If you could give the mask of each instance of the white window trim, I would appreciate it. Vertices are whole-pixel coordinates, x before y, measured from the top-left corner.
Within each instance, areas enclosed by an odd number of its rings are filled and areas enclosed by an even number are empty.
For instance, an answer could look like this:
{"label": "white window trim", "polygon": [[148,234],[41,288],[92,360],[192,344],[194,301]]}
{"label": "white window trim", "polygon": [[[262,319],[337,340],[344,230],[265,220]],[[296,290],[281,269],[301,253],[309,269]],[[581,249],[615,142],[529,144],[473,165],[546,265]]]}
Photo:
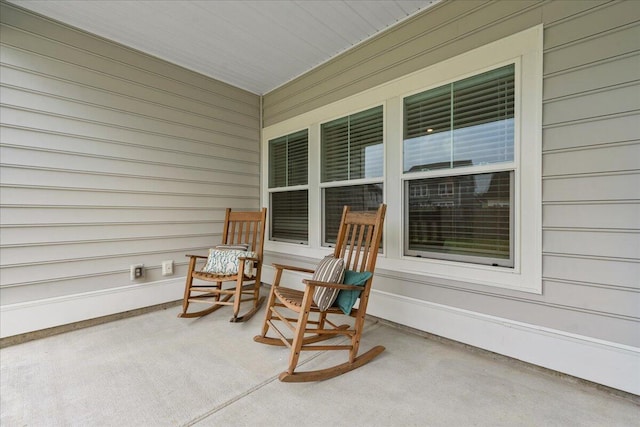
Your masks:
{"label": "white window trim", "polygon": [[[296,253],[317,259],[327,254],[327,248],[321,245],[320,125],[335,118],[351,114],[382,104],[384,109],[385,126],[383,183],[385,201],[388,205],[384,235],[384,255],[379,255],[378,268],[479,285],[511,289],[541,294],[542,290],[542,156],[542,64],[543,26],[539,25],[363,92],[263,129],[262,144],[262,200],[268,200],[268,141],[302,128],[309,127],[309,245],[296,245],[279,242],[265,241],[265,250],[290,254],[295,246]],[[403,209],[402,122],[403,118],[402,103],[404,97],[452,81],[476,74],[507,62],[516,62],[517,70],[516,93],[520,118],[514,127],[518,142],[514,148],[514,159],[520,165],[515,180],[514,269],[432,259],[403,256]]]}

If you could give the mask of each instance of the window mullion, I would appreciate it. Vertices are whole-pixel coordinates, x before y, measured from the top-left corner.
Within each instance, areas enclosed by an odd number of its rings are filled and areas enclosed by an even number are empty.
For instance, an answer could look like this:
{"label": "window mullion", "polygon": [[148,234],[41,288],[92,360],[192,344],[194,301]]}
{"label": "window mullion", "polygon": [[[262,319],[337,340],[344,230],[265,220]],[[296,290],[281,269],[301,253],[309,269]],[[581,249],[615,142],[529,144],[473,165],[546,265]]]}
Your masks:
{"label": "window mullion", "polygon": [[347,179],[350,180],[351,178],[351,143],[350,145],[351,139],[351,116],[349,116],[347,120],[347,174]]}
{"label": "window mullion", "polygon": [[450,142],[449,146],[450,150],[449,154],[450,168],[454,168],[454,136],[455,132],[454,131],[455,127],[454,118],[455,111],[454,110],[454,87],[452,82],[449,86],[450,86],[450,96],[449,94],[450,100],[450,122],[449,126],[450,132]]}

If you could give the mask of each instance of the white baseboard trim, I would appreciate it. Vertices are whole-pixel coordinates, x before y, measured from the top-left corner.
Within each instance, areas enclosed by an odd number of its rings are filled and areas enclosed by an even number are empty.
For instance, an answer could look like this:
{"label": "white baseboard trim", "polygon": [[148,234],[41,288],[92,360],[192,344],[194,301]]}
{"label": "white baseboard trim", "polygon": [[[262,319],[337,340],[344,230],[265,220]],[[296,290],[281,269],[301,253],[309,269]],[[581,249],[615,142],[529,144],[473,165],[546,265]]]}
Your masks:
{"label": "white baseboard trim", "polygon": [[[610,342],[442,305],[380,291],[373,289],[367,313],[380,318],[520,360],[640,396],[640,349]],[[40,330],[173,301],[181,299],[184,283],[183,277],[141,285],[137,284],[99,291],[1,306],[0,311],[0,337],[7,337]],[[285,286],[300,287],[300,279],[307,276],[294,274],[290,279],[284,282]]]}
{"label": "white baseboard trim", "polygon": [[182,298],[184,289],[184,277],[147,283],[131,285],[98,291],[0,306],[0,337],[2,338],[49,328],[101,317],[178,300]]}
{"label": "white baseboard trim", "polygon": [[380,291],[372,290],[367,312],[373,316],[480,348],[630,393],[640,396],[640,348],[632,347],[556,330],[446,306]]}

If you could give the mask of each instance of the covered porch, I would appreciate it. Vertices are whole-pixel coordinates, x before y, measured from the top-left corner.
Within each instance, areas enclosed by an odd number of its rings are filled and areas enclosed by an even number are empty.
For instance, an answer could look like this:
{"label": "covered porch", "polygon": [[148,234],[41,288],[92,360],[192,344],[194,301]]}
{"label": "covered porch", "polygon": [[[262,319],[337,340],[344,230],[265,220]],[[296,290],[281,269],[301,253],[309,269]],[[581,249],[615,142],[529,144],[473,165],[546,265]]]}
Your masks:
{"label": "covered porch", "polygon": [[[260,327],[262,313],[243,324],[230,324],[225,310],[197,319],[177,319],[178,305],[3,348],[0,352],[2,365],[0,389],[3,425],[58,426],[310,426],[314,425],[363,426],[629,426],[637,424],[640,402],[637,397],[488,352],[370,318],[362,340],[363,351],[374,345],[385,345],[386,351],[366,366],[328,381],[295,384],[278,382],[278,375],[286,366],[289,353],[286,349],[257,344],[252,339]],[[309,352],[302,355],[304,368],[315,369],[347,355]]]}

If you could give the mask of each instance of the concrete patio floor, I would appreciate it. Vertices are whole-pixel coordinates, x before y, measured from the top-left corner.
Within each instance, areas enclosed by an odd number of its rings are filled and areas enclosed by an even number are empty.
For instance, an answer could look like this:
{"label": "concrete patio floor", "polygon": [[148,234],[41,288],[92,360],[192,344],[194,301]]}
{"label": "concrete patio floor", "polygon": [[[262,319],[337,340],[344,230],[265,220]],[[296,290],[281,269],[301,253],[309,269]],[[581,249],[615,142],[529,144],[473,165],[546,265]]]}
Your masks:
{"label": "concrete patio floor", "polygon": [[[255,343],[252,338],[260,329],[262,312],[244,324],[229,324],[230,308],[224,308],[201,319],[177,319],[178,306],[6,347],[0,350],[0,425],[8,426],[351,426],[640,426],[640,404],[637,396],[614,393],[598,386],[465,346],[419,335],[373,319],[369,321],[362,340],[362,351],[380,343],[387,350],[367,365],[339,377],[321,382],[296,384],[278,382],[278,374],[286,368],[289,350]],[[302,369],[312,369],[346,361],[346,352],[304,352]]]}

